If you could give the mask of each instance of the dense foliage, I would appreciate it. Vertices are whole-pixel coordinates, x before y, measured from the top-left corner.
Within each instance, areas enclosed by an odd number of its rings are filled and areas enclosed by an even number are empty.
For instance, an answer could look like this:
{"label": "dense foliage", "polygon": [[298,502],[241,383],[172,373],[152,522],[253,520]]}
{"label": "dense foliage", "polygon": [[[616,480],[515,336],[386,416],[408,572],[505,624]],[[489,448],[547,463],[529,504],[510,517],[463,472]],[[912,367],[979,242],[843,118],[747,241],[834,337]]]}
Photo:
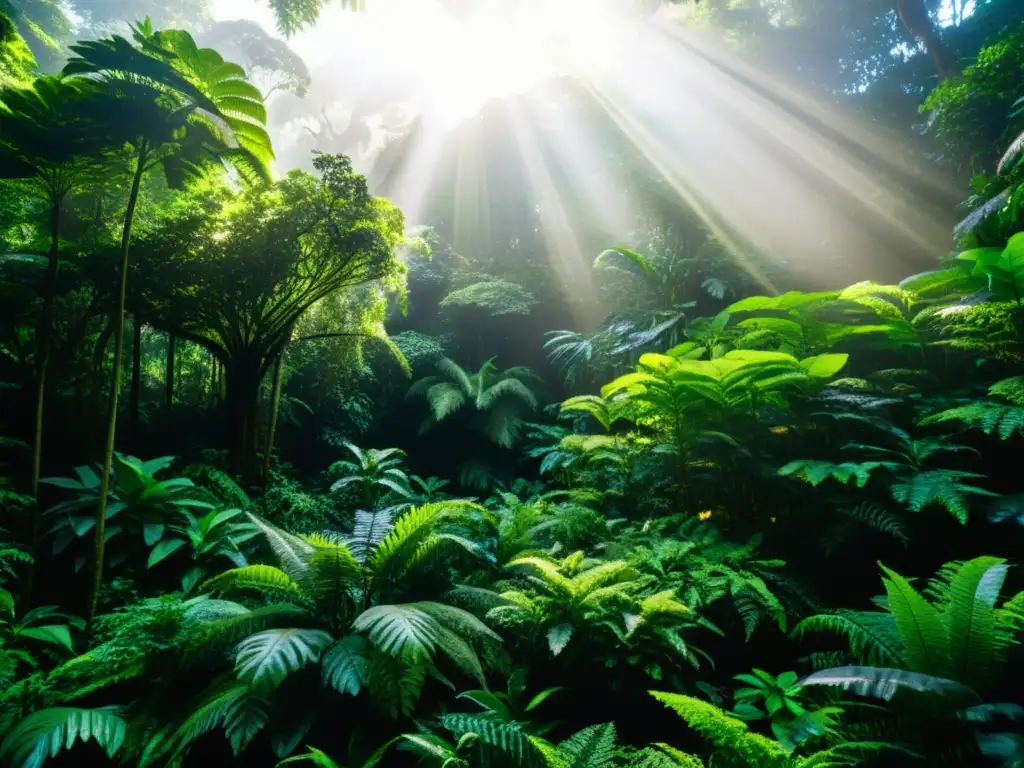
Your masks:
{"label": "dense foliage", "polygon": [[[946,256],[897,284],[865,281],[815,290],[788,283],[769,296],[690,210],[657,206],[585,265],[594,305],[558,293],[535,210],[517,201],[503,220],[473,233],[480,253],[457,253],[443,215],[414,230],[343,153],[316,153],[305,170],[273,174],[271,94],[303,95],[312,83],[300,56],[253,23],[209,23],[207,2],[137,3],[153,20],[121,24],[137,4],[95,0],[78,20],[87,38],[73,42],[69,3],[0,0],[0,502],[0,764],[253,765],[628,768],[1023,765],[1024,584],[1015,566],[1024,537],[1024,494],[1017,485],[1024,423],[1024,39],[1009,2],[702,2],[688,21],[716,26],[755,61],[770,54],[832,100],[843,94],[869,113],[893,112],[895,91],[928,112],[927,161],[943,172],[974,174]],[[269,0],[284,33],[317,21],[322,0]]]}

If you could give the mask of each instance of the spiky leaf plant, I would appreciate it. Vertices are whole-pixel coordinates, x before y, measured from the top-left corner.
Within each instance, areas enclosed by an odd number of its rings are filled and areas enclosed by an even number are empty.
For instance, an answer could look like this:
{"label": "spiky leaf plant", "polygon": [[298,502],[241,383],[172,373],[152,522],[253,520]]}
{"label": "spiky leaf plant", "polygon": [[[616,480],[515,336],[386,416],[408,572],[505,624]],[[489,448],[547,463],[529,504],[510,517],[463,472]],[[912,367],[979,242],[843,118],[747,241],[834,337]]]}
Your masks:
{"label": "spiky leaf plant", "polygon": [[286,706],[283,700],[298,690],[291,679],[317,667],[323,688],[352,696],[363,695],[388,714],[408,713],[416,702],[428,673],[440,676],[446,666],[483,684],[484,666],[479,651],[500,643],[500,638],[478,618],[463,609],[432,600],[403,601],[411,590],[422,596],[424,583],[437,583],[442,592],[461,556],[472,562],[484,552],[475,539],[493,531],[493,519],[484,507],[465,501],[452,501],[412,508],[383,531],[361,540],[367,544],[363,558],[357,558],[345,543],[320,535],[294,536],[249,514],[276,556],[279,566],[258,564],[229,570],[200,586],[203,592],[246,594],[264,599],[256,608],[222,599],[197,598],[185,614],[184,644],[190,659],[215,663],[226,650],[234,659],[234,682],[214,687],[195,711],[176,724],[160,742],[150,743],[151,759],[185,755],[197,736],[220,726],[239,752],[266,726],[264,708]]}

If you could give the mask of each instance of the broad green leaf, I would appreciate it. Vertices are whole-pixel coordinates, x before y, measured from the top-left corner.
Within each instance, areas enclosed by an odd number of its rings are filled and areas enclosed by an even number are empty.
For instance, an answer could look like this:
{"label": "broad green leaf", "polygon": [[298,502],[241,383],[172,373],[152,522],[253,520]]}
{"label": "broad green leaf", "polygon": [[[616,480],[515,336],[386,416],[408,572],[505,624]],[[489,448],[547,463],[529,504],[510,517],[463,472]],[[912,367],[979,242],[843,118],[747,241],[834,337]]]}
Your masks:
{"label": "broad green leaf", "polygon": [[151,568],[175,552],[186,544],[185,540],[181,539],[165,539],[157,543],[153,548],[150,553],[147,564],[147,568]]}
{"label": "broad green leaf", "polygon": [[949,644],[946,630],[938,610],[916,591],[902,576],[879,564],[887,576],[883,581],[888,597],[888,605],[894,619],[905,650],[905,657],[911,671],[938,677],[945,676],[949,662]]}
{"label": "broad green leaf", "polygon": [[849,356],[846,354],[823,354],[807,358],[800,360],[800,365],[805,368],[812,377],[821,378],[828,378],[839,372],[846,364]]}

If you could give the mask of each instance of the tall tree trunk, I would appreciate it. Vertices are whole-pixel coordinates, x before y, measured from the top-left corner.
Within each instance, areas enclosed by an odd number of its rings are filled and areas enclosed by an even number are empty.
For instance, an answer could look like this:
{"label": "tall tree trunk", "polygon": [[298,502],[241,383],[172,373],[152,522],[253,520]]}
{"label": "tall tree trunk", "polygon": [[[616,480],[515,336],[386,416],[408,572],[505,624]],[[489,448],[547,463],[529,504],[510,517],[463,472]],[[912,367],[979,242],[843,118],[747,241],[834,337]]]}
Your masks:
{"label": "tall tree trunk", "polygon": [[165,378],[165,406],[169,415],[172,411],[174,390],[176,341],[175,337],[172,333],[168,333]]}
{"label": "tall tree trunk", "polygon": [[137,444],[139,437],[140,414],[141,366],[141,339],[142,321],[137,311],[133,317],[132,356],[132,364],[129,399],[129,433],[132,443]]}
{"label": "tall tree trunk", "polygon": [[112,382],[108,402],[108,418],[103,470],[100,479],[99,498],[94,529],[94,578],[89,602],[87,618],[90,633],[96,613],[103,577],[106,527],[105,523],[108,493],[115,445],[118,398],[124,340],[124,323],[129,250],[133,221],[147,156],[147,149],[144,143],[139,149],[136,158],[137,166],[134,174],[122,231],[119,296],[115,327],[115,343]]}
{"label": "tall tree trunk", "polygon": [[253,451],[258,419],[257,402],[262,378],[260,360],[253,356],[242,354],[224,366],[224,377],[226,385],[225,411],[230,449],[230,470],[244,485],[252,482],[256,469],[253,462]]}
{"label": "tall tree trunk", "polygon": [[62,198],[54,195],[51,199],[51,239],[47,271],[43,291],[43,304],[36,336],[35,385],[35,405],[30,488],[35,504],[32,525],[31,551],[35,555],[39,538],[41,509],[39,495],[43,436],[46,377],[52,343],[53,318],[59,273],[59,239]]}
{"label": "tall tree trunk", "polygon": [[897,15],[905,27],[924,47],[931,58],[939,80],[942,81],[959,75],[959,66],[955,56],[946,48],[929,14],[924,0],[895,0]]}
{"label": "tall tree trunk", "polygon": [[267,433],[264,448],[262,474],[262,482],[266,484],[270,469],[281,397],[283,378],[283,361],[284,349],[276,357],[273,379],[270,410],[267,428]]}
{"label": "tall tree trunk", "polygon": [[[92,367],[90,373],[90,380],[88,430],[90,434],[100,429],[100,420],[96,415],[101,413],[102,409],[101,402],[102,398],[103,382],[102,372],[107,348],[114,330],[114,317],[107,317],[107,322],[99,335],[93,352]],[[91,459],[97,459],[99,454],[87,451]]]}

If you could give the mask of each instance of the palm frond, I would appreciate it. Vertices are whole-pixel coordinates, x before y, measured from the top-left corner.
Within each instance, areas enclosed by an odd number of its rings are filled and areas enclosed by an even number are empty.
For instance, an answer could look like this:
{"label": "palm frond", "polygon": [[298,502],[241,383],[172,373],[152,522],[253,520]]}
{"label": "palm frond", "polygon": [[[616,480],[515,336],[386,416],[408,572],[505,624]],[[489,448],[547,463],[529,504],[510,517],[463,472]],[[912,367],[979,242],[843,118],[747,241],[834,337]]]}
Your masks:
{"label": "palm frond", "polygon": [[56,757],[61,750],[69,749],[77,742],[95,741],[112,759],[124,743],[127,727],[125,720],[115,708],[87,709],[68,707],[56,707],[35,711],[16,724],[6,735],[0,747],[0,755],[23,768],[38,768],[49,758]]}
{"label": "palm frond", "polygon": [[369,643],[363,635],[353,634],[344,637],[333,644],[325,651],[321,662],[323,681],[329,686],[340,693],[356,696],[369,681]]}
{"label": "palm frond", "polygon": [[322,630],[289,628],[266,630],[255,634],[241,641],[235,648],[235,665],[237,677],[254,688],[262,689],[275,688],[291,673],[302,667],[319,659],[321,653],[333,639],[330,634]]}

